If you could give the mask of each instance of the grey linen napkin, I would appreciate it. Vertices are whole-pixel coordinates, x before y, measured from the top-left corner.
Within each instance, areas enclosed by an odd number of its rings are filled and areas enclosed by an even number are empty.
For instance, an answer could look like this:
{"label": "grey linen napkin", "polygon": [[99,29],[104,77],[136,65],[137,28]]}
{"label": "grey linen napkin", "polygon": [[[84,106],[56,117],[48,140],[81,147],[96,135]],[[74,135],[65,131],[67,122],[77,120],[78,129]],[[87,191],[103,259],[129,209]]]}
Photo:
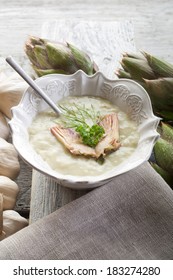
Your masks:
{"label": "grey linen napkin", "polygon": [[137,168],[118,176],[113,180],[107,184],[94,190],[62,207],[53,213],[43,218],[27,227],[10,237],[0,243],[0,259],[35,259],[39,260],[44,259],[79,260],[83,259],[88,260],[95,259],[99,260],[116,259],[120,260],[125,259],[133,260],[136,259],[173,259],[173,192],[158,174],[152,168],[147,162]]}

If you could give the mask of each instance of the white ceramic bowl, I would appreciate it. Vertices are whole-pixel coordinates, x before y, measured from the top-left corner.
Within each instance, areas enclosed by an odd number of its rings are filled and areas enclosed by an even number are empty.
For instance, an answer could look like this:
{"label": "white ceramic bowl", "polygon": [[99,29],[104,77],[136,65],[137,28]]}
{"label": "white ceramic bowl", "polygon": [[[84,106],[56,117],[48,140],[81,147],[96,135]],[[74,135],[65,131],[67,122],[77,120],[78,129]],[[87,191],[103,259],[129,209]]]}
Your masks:
{"label": "white ceramic bowl", "polygon": [[54,179],[59,183],[65,186],[78,189],[89,188],[93,188],[104,184],[116,176],[132,169],[138,166],[149,159],[154,145],[159,135],[156,130],[160,119],[153,115],[150,99],[146,91],[138,84],[132,80],[124,79],[109,80],[100,72],[98,72],[92,76],[88,76],[80,70],[72,75],[51,74],[37,79],[36,81],[38,84],[54,102],[58,102],[62,98],[69,95],[94,95],[99,97],[103,97],[120,107],[120,109],[128,114],[130,118],[134,120],[137,124],[140,137],[138,145],[133,154],[122,163],[110,171],[98,176],[77,176],[63,175],[51,169],[45,161],[34,151],[29,142],[28,132],[27,129],[38,112],[45,110],[48,106],[30,87],[27,89],[19,105],[12,108],[12,119],[9,123],[12,131],[12,135],[13,143],[20,156],[35,169],[48,176]]}

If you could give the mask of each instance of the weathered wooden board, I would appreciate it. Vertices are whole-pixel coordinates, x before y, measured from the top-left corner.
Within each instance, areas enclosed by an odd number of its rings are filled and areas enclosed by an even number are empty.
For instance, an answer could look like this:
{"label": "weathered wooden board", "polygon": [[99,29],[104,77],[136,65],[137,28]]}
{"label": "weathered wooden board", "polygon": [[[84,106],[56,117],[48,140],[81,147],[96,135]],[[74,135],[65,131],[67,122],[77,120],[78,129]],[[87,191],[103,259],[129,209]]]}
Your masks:
{"label": "weathered wooden board", "polygon": [[26,39],[29,34],[36,35],[40,35],[42,25],[45,21],[55,19],[67,19],[90,20],[110,20],[117,21],[131,19],[134,24],[136,46],[140,49],[145,50],[168,59],[173,62],[173,54],[172,50],[173,40],[172,32],[173,24],[173,1],[169,0],[165,1],[161,0],[146,1],[134,0],[131,1],[127,0],[101,0],[97,1],[89,0],[69,0],[63,1],[51,0],[47,1],[39,0],[8,0],[10,1],[0,0],[0,33],[1,37],[0,52],[0,56],[4,56],[12,54],[20,60],[24,54],[23,46]]}
{"label": "weathered wooden board", "polygon": [[57,209],[75,199],[81,196],[87,192],[87,191],[83,190],[79,191],[70,189],[62,186],[58,184],[53,180],[42,174],[34,170],[33,169],[32,182],[31,200],[30,215],[30,223],[32,223],[41,218],[53,212]]}

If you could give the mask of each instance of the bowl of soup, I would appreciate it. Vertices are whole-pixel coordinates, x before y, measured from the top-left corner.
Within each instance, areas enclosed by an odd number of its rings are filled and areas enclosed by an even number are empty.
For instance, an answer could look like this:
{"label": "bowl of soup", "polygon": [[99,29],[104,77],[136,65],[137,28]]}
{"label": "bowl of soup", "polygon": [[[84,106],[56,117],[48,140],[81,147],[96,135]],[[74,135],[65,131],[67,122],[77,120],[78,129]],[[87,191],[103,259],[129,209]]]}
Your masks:
{"label": "bowl of soup", "polygon": [[59,108],[61,108],[62,114],[58,115],[40,98],[34,90],[30,87],[26,90],[20,103],[16,106],[12,108],[12,118],[9,123],[12,133],[12,138],[14,146],[24,161],[40,172],[50,177],[63,186],[78,189],[94,188],[104,184],[118,175],[128,171],[138,166],[149,159],[154,145],[159,136],[157,129],[160,119],[153,114],[150,98],[144,88],[134,81],[126,79],[117,79],[113,80],[107,79],[100,71],[91,76],[86,75],[83,71],[79,70],[73,75],[53,74],[44,76],[35,80],[36,82]]}

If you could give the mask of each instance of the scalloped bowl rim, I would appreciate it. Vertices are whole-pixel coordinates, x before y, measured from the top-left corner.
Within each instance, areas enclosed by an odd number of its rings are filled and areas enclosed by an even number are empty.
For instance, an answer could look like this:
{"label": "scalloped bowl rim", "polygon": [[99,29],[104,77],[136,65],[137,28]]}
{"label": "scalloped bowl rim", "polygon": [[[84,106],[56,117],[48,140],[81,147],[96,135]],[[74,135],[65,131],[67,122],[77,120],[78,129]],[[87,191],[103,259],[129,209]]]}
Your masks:
{"label": "scalloped bowl rim", "polygon": [[[65,80],[83,79],[90,83],[94,78],[98,84],[98,80],[103,79],[104,83],[108,85],[114,83],[118,83],[122,85],[130,84],[137,87],[139,91],[141,91],[147,104],[147,109],[150,115],[149,119],[143,121],[141,130],[148,133],[149,131],[149,135],[145,137],[145,132],[143,137],[146,138],[145,143],[146,141],[145,147],[147,147],[145,155],[141,156],[136,160],[133,161],[133,154],[125,161],[124,161],[119,165],[112,169],[100,175],[94,176],[81,176],[65,175],[55,171],[50,168],[48,164],[44,162],[41,158],[33,149],[28,142],[30,141],[22,142],[22,137],[20,134],[23,128],[23,133],[27,139],[27,128],[23,127],[25,120],[30,117],[22,115],[25,114],[24,107],[26,96],[30,96],[35,95],[30,87],[26,89],[21,100],[17,106],[11,108],[12,116],[11,121],[10,119],[9,124],[12,134],[12,140],[13,144],[19,155],[24,161],[38,171],[45,175],[50,177],[55,180],[62,185],[68,187],[76,189],[80,189],[93,188],[102,185],[111,180],[116,176],[131,170],[131,169],[135,168],[149,159],[154,145],[159,137],[159,133],[157,131],[157,127],[161,119],[157,117],[153,114],[150,98],[148,94],[143,87],[136,82],[132,80],[126,79],[112,79],[106,78],[102,72],[98,71],[93,76],[89,76],[81,70],[79,70],[73,74],[69,75],[59,74],[54,74],[46,75],[36,79],[36,81],[41,87],[41,84],[50,79],[50,81],[55,81],[58,77],[58,81]],[[23,146],[27,143],[29,148],[29,152],[27,154]],[[43,165],[38,163],[38,161],[34,160],[35,158],[40,159],[38,160],[43,161]],[[30,157],[31,153],[34,155],[34,159]],[[128,160],[131,160],[130,164],[128,164]],[[44,104],[44,106],[49,106]]]}

